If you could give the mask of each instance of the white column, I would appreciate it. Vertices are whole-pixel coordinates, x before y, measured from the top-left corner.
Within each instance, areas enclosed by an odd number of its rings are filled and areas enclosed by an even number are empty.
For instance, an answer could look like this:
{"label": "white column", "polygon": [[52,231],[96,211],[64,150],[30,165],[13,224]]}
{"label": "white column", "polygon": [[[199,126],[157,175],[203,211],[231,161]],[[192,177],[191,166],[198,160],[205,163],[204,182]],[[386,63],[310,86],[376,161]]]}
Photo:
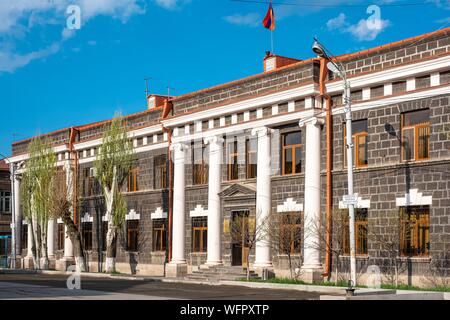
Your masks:
{"label": "white column", "polygon": [[173,199],[173,213],[172,242],[172,264],[186,264],[185,253],[185,232],[186,234],[185,225],[185,146],[180,143],[176,143],[171,146],[174,153],[174,176]]}
{"label": "white column", "polygon": [[49,259],[53,259],[55,254],[54,246],[55,242],[55,233],[54,235],[55,229],[55,222],[57,222],[53,219],[51,219],[48,221],[47,240],[47,251]]}
{"label": "white column", "polygon": [[222,264],[221,249],[221,224],[222,216],[221,218],[220,196],[219,196],[221,185],[221,168],[223,152],[223,146],[224,138],[217,136],[205,138],[205,144],[209,144],[209,160],[208,162],[209,166],[208,189],[208,219],[207,246],[207,265],[217,265]]}
{"label": "white column", "polygon": [[257,182],[256,205],[256,230],[262,237],[256,242],[255,249],[255,258],[254,267],[261,268],[265,268],[272,267],[272,263],[270,245],[266,228],[269,225],[267,224],[271,210],[271,147],[270,134],[272,130],[266,127],[252,129],[252,135],[257,135],[258,140],[257,159]]}
{"label": "white column", "polygon": [[21,245],[22,223],[22,215],[20,211],[20,180],[16,175],[13,180],[14,186],[14,192],[13,190],[14,196],[13,203],[14,207],[15,223],[15,234],[15,238],[16,256],[22,255],[21,250]]}
{"label": "white column", "polygon": [[30,220],[27,225],[27,258],[31,258],[33,257],[33,253],[32,249],[33,245],[33,235],[32,224]]}
{"label": "white column", "polygon": [[[71,166],[70,160],[67,160],[64,166],[64,169],[66,173],[67,197],[69,202],[72,203],[73,195],[73,174]],[[65,228],[65,232],[64,251],[64,260],[70,260],[74,259],[73,252],[73,245],[67,231],[68,231],[66,226]],[[71,204],[71,210],[73,213],[73,209]]]}
{"label": "white column", "polygon": [[320,211],[321,213],[320,189],[321,143],[321,126],[324,122],[322,118],[314,117],[305,121],[300,121],[300,127],[306,126],[305,170],[304,213],[304,259],[302,268],[305,269],[318,272],[322,267],[320,260],[320,250],[319,245],[320,233]]}

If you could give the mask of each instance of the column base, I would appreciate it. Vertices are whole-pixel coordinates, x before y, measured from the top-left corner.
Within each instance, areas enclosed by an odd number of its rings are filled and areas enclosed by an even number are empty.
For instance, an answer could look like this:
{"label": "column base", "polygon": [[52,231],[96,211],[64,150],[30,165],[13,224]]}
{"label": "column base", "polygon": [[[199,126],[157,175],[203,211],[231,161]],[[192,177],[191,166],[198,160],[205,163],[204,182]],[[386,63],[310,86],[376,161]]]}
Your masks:
{"label": "column base", "polygon": [[56,268],[56,259],[54,255],[50,255],[48,256],[49,264],[49,270],[55,270]]}
{"label": "column base", "polygon": [[34,266],[33,257],[29,256],[25,256],[23,259],[23,269],[34,269]]}
{"label": "column base", "polygon": [[210,266],[219,266],[223,265],[223,262],[221,261],[207,261],[204,265],[209,267]]}
{"label": "column base", "polygon": [[312,283],[321,282],[323,281],[323,270],[322,266],[303,266],[301,269],[301,274],[300,279],[308,283]]}
{"label": "column base", "polygon": [[253,267],[256,268],[262,269],[265,268],[273,268],[273,265],[271,261],[262,262],[258,262],[256,260],[253,264]]}
{"label": "column base", "polygon": [[58,260],[55,261],[55,270],[60,271],[67,271],[67,268],[70,266],[75,265],[75,259],[72,257],[63,257],[62,259]]}
{"label": "column base", "polygon": [[171,262],[166,264],[165,269],[165,277],[172,278],[183,277],[188,274],[187,273],[187,263],[183,262]]}

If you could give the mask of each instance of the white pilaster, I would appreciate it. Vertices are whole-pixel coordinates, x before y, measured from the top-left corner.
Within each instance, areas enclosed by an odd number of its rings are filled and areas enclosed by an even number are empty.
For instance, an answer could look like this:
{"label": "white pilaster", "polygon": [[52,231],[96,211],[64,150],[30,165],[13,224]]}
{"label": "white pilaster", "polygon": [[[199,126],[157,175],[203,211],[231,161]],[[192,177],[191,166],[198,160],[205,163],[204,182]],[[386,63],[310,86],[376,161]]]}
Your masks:
{"label": "white pilaster", "polygon": [[[72,203],[73,195],[73,174],[71,166],[70,160],[69,160],[65,162],[64,168],[66,175],[67,196],[70,203]],[[73,260],[74,258],[73,249],[73,245],[71,240],[69,236],[67,227],[65,225],[65,232],[64,251],[64,255],[63,259],[66,260]],[[71,205],[71,209],[73,212],[73,209]]]}
{"label": "white pilaster", "polygon": [[319,245],[320,233],[320,196],[321,192],[320,185],[320,169],[321,159],[320,154],[321,150],[320,146],[321,126],[324,122],[323,118],[314,117],[305,121],[300,121],[299,125],[306,128],[305,168],[304,217],[304,259],[302,268],[311,275],[310,280],[316,280],[320,275],[322,268],[320,260],[320,250]]}
{"label": "white pilaster", "polygon": [[14,192],[13,197],[14,195],[13,203],[14,207],[15,223],[15,234],[15,238],[16,256],[21,255],[21,249],[22,251],[21,245],[22,223],[22,215],[20,211],[20,185],[21,181],[20,180],[16,175],[13,180],[14,186]]}
{"label": "white pilaster", "polygon": [[224,138],[218,136],[206,137],[204,143],[209,145],[209,159],[208,202],[208,214],[207,251],[207,265],[217,265],[222,264],[221,249],[221,222],[220,195],[219,197],[221,182],[221,168]]}
{"label": "white pilaster", "polygon": [[272,130],[266,127],[252,129],[252,135],[257,135],[258,140],[257,159],[257,183],[256,206],[256,230],[261,231],[262,238],[256,242],[255,251],[255,258],[254,267],[259,268],[265,268],[272,267],[272,263],[270,245],[267,232],[266,231],[267,223],[271,210],[271,150],[270,135]]}
{"label": "white pilaster", "polygon": [[185,147],[182,143],[177,143],[170,146],[174,152],[174,176],[173,199],[173,216],[172,249],[172,259],[171,264],[186,264],[185,253]]}
{"label": "white pilaster", "polygon": [[55,226],[56,222],[55,219],[49,219],[48,223],[47,238],[47,249],[48,257],[49,259],[53,259],[55,254],[54,246],[55,242],[55,233],[54,235],[55,230]]}

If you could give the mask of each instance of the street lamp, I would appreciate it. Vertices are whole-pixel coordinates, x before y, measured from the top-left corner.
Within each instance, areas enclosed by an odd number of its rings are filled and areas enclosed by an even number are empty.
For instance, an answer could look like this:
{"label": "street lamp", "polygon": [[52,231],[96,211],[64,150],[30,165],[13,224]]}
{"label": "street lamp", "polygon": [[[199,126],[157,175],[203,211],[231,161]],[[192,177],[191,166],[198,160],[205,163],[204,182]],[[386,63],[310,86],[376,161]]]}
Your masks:
{"label": "street lamp", "polygon": [[[10,167],[11,191],[11,199],[10,203],[11,213],[11,226],[10,224],[12,237],[11,238],[11,268],[14,269],[16,268],[16,219],[15,206],[13,202],[14,201],[16,196],[18,196],[14,194],[14,185],[15,173],[15,169],[14,165],[10,163]],[[7,157],[0,153],[0,156],[4,159],[8,158]]]}
{"label": "street lamp", "polygon": [[333,61],[333,56],[329,50],[319,42],[317,38],[314,38],[314,42],[312,48],[313,52],[319,56],[328,60],[327,67],[328,69],[343,79],[344,85],[344,109],[346,117],[346,130],[347,160],[348,186],[348,195],[344,197],[344,203],[348,204],[349,214],[349,225],[350,247],[350,269],[351,277],[350,279],[353,287],[356,287],[356,259],[355,236],[355,217],[354,208],[357,200],[354,194],[353,185],[353,151],[352,126],[351,103],[351,99],[350,84],[347,78],[344,66],[338,61]]}

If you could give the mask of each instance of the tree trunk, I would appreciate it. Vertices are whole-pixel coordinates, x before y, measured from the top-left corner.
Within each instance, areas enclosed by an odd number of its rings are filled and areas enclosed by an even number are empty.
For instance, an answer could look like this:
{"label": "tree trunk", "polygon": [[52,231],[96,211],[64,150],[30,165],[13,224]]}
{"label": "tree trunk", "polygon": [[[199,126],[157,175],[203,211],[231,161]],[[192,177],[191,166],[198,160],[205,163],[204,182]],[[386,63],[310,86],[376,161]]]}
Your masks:
{"label": "tree trunk", "polygon": [[338,278],[339,270],[339,256],[336,256],[336,260],[335,275],[335,283],[336,287],[338,285],[339,277]]}
{"label": "tree trunk", "polygon": [[288,259],[290,274],[291,279],[295,278],[293,276],[292,263],[292,259],[290,254],[288,252]]}
{"label": "tree trunk", "polygon": [[108,224],[107,241],[106,262],[106,273],[115,273],[116,271],[115,264],[117,244],[117,232],[116,228],[113,224],[112,220],[111,218]]}
{"label": "tree trunk", "polygon": [[69,211],[68,213],[62,216],[62,220],[67,228],[67,232],[69,237],[72,242],[76,265],[77,271],[81,272],[85,272],[87,271],[83,247],[79,230],[70,216],[72,215]]}

